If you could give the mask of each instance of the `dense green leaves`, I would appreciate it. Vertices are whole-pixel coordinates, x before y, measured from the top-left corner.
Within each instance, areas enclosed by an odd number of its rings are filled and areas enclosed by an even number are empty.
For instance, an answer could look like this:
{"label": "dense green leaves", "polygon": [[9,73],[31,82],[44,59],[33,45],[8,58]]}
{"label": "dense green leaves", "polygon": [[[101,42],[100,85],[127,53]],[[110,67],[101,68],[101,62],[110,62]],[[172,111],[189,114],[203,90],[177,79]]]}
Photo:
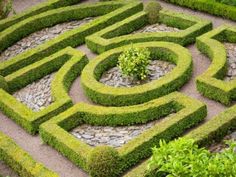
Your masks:
{"label": "dense green leaves", "polygon": [[231,177],[235,176],[236,172],[236,153],[234,153],[234,149],[236,145],[235,143],[228,143],[229,148],[224,150],[220,153],[212,153],[207,150],[203,148],[199,148],[197,144],[195,144],[194,140],[190,139],[183,138],[179,138],[178,140],[173,141],[168,144],[164,141],[160,141],[160,148],[153,148],[153,156],[149,162],[149,170],[156,170],[157,177],[158,176],[177,177],[181,176],[188,177],[220,177],[218,176],[225,177]]}
{"label": "dense green leaves", "polygon": [[89,173],[91,177],[116,177],[120,172],[120,157],[118,153],[114,148],[107,146],[99,146],[95,148],[94,148],[90,155],[88,159],[88,165]]}
{"label": "dense green leaves", "polygon": [[118,60],[118,66],[121,70],[124,75],[134,77],[134,78],[143,80],[146,79],[148,72],[147,67],[150,62],[150,51],[146,48],[137,48],[131,47],[123,52],[119,57]]}
{"label": "dense green leaves", "polygon": [[150,24],[154,24],[158,22],[159,14],[159,12],[162,8],[160,4],[156,1],[152,1],[148,2],[148,3],[145,8],[146,13],[147,11],[148,16],[148,20]]}

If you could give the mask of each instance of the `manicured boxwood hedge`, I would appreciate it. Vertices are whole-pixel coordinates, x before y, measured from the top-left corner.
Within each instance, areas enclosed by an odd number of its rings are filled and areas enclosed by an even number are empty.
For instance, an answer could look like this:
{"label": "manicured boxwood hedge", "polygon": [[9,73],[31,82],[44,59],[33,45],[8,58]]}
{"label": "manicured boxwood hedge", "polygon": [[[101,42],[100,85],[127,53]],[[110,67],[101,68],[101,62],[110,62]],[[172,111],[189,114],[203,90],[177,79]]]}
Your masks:
{"label": "manicured boxwood hedge", "polygon": [[[66,48],[53,55],[21,69],[14,73],[5,77],[8,88],[10,93],[11,93],[27,85],[32,82],[45,76],[59,69],[56,75],[52,84],[52,94],[54,98],[54,102],[46,108],[38,112],[34,112],[23,104],[18,101],[14,97],[4,90],[0,88],[0,110],[29,132],[29,133],[34,134],[36,133],[40,124],[45,121],[72,106],[73,104],[71,99],[66,93],[75,77],[73,76],[80,73],[83,68],[88,62],[88,60],[86,56],[80,52],[70,47]],[[66,82],[60,77],[69,77],[68,82]],[[72,64],[75,67],[71,67]]]}
{"label": "manicured boxwood hedge", "polygon": [[173,3],[178,5],[187,7],[192,9],[201,11],[209,13],[215,15],[224,17],[232,20],[236,20],[236,7],[234,6],[228,5],[223,3],[217,2],[214,0],[163,0],[165,1]]}
{"label": "manicured boxwood hedge", "polygon": [[209,57],[212,62],[209,68],[201,75],[197,79],[197,88],[200,93],[209,98],[213,99],[222,103],[226,105],[230,105],[231,101],[236,98],[236,80],[226,81],[222,80],[226,74],[227,70],[227,57],[226,50],[224,46],[221,42],[229,42],[236,43],[236,28],[232,26],[224,25],[205,34],[197,38],[197,46],[200,51]]}
{"label": "manicured boxwood hedge", "polygon": [[[88,159],[94,148],[79,140],[69,133],[67,132],[75,127],[84,124],[108,126],[129,125],[140,123],[146,123],[149,121],[168,115],[174,111],[176,112],[140,135],[123,146],[117,149],[121,160],[118,171],[120,174],[122,173],[132,166],[151,155],[151,147],[155,146],[159,141],[160,139],[164,139],[168,141],[182,134],[187,129],[202,121],[206,115],[206,106],[202,103],[196,100],[192,99],[177,92],[175,92],[166,96],[138,105],[123,107],[106,107],[89,105],[84,103],[78,103],[71,108],[46,122],[40,126],[40,135],[44,142],[50,145],[59,151],[77,165],[90,172],[87,165]],[[114,177],[114,174],[109,175]]]}
{"label": "manicured boxwood hedge", "polygon": [[[212,118],[195,129],[192,130],[185,135],[185,137],[192,139],[194,139],[198,145],[202,146],[206,146],[211,145],[212,142],[216,142],[220,141],[231,131],[235,131],[236,129],[236,106],[232,106],[224,111],[218,115]],[[127,173],[124,177],[143,177],[152,176],[148,170],[147,171],[148,160],[145,160],[145,161],[135,168]]]}
{"label": "manicured boxwood hedge", "polygon": [[[192,70],[192,62],[191,55],[188,50],[179,45],[174,43],[164,42],[150,42],[148,43],[141,43],[125,46],[111,50],[100,55],[89,63],[84,69],[82,73],[81,79],[81,83],[85,91],[85,93],[93,102],[104,105],[117,106],[132,105],[146,102],[164,95],[179,89],[183,84],[187,82],[191,76]],[[107,86],[103,84],[98,81],[103,73],[107,70],[117,65],[118,56],[127,48],[132,46],[137,47],[145,47],[149,49],[151,53],[151,58],[155,59],[159,59],[166,60],[173,63],[177,65],[174,70],[163,77],[159,79],[146,84],[141,85],[130,88],[118,88]]]}
{"label": "manicured boxwood hedge", "polygon": [[8,75],[17,70],[32,63],[50,55],[68,46],[75,47],[84,43],[85,37],[104,28],[133,14],[141,10],[142,10],[142,3],[140,2],[133,1],[129,3],[131,1],[116,1],[118,2],[112,1],[114,2],[103,2],[83,4],[78,6],[67,7],[49,11],[29,18],[18,23],[0,33],[0,49],[3,50],[22,38],[27,35],[40,29],[57,24],[62,22],[69,21],[77,19],[77,20],[82,19],[86,17],[90,17],[103,16],[87,24],[82,26],[76,29],[66,32],[51,40],[33,49],[28,50],[18,55],[3,63],[0,63],[0,75],[4,76]]}
{"label": "manicured boxwood hedge", "polygon": [[38,14],[49,10],[54,9],[71,5],[79,3],[82,0],[51,0],[39,4],[21,13],[5,19],[0,21],[0,31],[2,31],[11,26],[27,18]]}
{"label": "manicured boxwood hedge", "polygon": [[[105,15],[90,23],[76,29],[63,34],[58,37],[43,44],[33,49],[31,49],[9,60],[1,63],[0,66],[1,83],[0,96],[0,109],[8,116],[14,120],[31,134],[35,134],[38,130],[38,126],[43,122],[63,111],[72,105],[71,99],[67,93],[74,79],[87,63],[87,58],[79,52],[70,48],[63,49],[68,46],[76,46],[84,43],[84,37],[126,17],[142,9],[142,3],[134,1],[130,2],[118,1],[120,2],[102,2],[71,7],[49,11],[29,18],[14,25],[0,34],[0,43],[4,41],[6,42],[4,48],[10,45],[12,37],[20,39],[24,36],[40,28],[50,25],[52,20],[56,19],[56,23],[73,19],[80,19],[91,16],[96,16]],[[52,89],[55,102],[46,108],[38,112],[34,112],[9,94],[44,76],[56,71],[61,67],[62,67],[54,78]],[[63,80],[65,76],[71,79]],[[31,30],[28,31],[24,29],[30,29],[27,27],[31,27]],[[34,26],[38,26],[34,30]],[[52,54],[58,51],[58,53]]]}
{"label": "manicured boxwood hedge", "polygon": [[0,160],[3,161],[16,172],[17,172],[19,176],[24,177],[60,177],[56,173],[51,171],[45,167],[41,164],[36,162],[31,156],[17,145],[16,145],[14,141],[5,135],[1,132],[0,133]]}
{"label": "manicured boxwood hedge", "polygon": [[191,16],[166,10],[165,9],[160,11],[159,23],[162,23],[174,27],[181,29],[181,31],[177,32],[162,32],[146,33],[130,34],[130,33],[143,27],[144,26],[148,25],[148,18],[147,13],[143,11],[136,14],[128,18],[102,30],[90,36],[86,37],[86,43],[88,47],[93,51],[97,53],[101,53],[110,49],[125,45],[126,44],[142,42],[161,41],[167,41],[177,43],[183,45],[190,44],[194,42],[196,37],[212,29],[212,24],[210,21],[201,19]]}

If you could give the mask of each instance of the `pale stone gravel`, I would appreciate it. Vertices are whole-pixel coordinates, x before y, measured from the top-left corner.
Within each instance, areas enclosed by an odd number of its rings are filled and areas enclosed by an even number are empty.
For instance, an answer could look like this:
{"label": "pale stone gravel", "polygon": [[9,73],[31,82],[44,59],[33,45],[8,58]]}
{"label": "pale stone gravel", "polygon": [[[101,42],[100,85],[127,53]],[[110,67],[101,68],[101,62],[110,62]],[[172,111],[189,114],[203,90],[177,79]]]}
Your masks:
{"label": "pale stone gravel", "polygon": [[175,65],[169,62],[160,60],[152,60],[148,66],[147,68],[149,72],[149,73],[146,80],[140,81],[141,80],[136,80],[133,78],[122,75],[122,71],[117,67],[112,68],[107,71],[104,73],[103,74],[100,80],[100,82],[106,85],[117,87],[133,87],[138,85],[147,83],[158,79],[162,77],[173,70],[175,66]]}
{"label": "pale stone gravel", "polygon": [[65,32],[76,28],[80,26],[90,22],[96,18],[90,17],[89,17],[82,20],[76,21],[67,22],[55,25],[55,26],[47,28],[45,28],[39,31],[35,32],[24,38],[19,41],[10,47],[5,50],[5,51],[1,53],[0,58],[0,62],[3,61],[9,60],[11,58],[29,49],[30,49],[34,48],[41,44],[45,43],[45,42],[50,40],[56,37]]}
{"label": "pale stone gravel", "polygon": [[49,75],[48,75],[37,81],[33,82],[33,83],[28,85],[22,89],[14,93],[13,95],[17,100],[21,102],[34,111],[37,112],[50,105],[53,101],[51,94],[51,83],[53,78],[55,74],[54,73]]}

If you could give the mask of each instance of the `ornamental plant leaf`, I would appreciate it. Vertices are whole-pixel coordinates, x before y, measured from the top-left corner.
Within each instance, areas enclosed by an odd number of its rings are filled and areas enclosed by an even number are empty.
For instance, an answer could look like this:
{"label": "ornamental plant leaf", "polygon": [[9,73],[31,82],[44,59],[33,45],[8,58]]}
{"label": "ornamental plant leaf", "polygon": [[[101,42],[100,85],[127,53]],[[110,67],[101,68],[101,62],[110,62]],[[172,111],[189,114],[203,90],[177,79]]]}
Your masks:
{"label": "ornamental plant leaf", "polygon": [[164,140],[160,141],[160,148],[153,147],[153,155],[149,162],[148,167],[149,172],[155,170],[158,175],[160,172],[165,173],[167,177],[227,177],[236,177],[236,155],[235,151],[236,143],[234,142],[225,142],[230,147],[226,149],[219,153],[210,153],[207,149],[203,148],[199,148],[194,142],[194,140],[190,139],[183,138],[179,138],[179,139],[171,142],[167,144]]}
{"label": "ornamental plant leaf", "polygon": [[137,48],[131,47],[123,52],[119,57],[118,60],[118,66],[122,72],[122,74],[126,76],[130,76],[134,78],[139,80],[143,80],[146,79],[148,72],[147,66],[149,65],[150,61],[150,51],[146,48]]}

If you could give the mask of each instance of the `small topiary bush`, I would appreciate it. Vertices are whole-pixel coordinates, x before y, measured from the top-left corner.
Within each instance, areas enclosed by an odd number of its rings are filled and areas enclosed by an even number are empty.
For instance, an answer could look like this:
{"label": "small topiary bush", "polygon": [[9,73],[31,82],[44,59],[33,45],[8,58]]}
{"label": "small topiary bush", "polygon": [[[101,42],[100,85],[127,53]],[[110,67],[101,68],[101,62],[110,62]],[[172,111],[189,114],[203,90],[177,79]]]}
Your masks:
{"label": "small topiary bush", "polygon": [[146,79],[148,72],[147,67],[150,62],[150,51],[146,48],[136,48],[132,47],[128,49],[121,54],[118,59],[118,66],[121,70],[124,75],[134,77],[135,79],[142,80]]}
{"label": "small topiary bush", "polygon": [[148,16],[148,20],[150,24],[154,24],[158,22],[159,14],[159,12],[162,8],[160,4],[156,1],[149,1],[146,6],[145,9],[146,13],[147,11]]}
{"label": "small topiary bush", "polygon": [[88,161],[88,167],[89,173],[91,177],[115,177],[119,175],[120,173],[120,158],[118,153],[114,148],[107,146],[98,146],[93,150],[89,156]]}
{"label": "small topiary bush", "polygon": [[168,144],[164,141],[160,141],[160,148],[153,148],[153,155],[149,163],[149,170],[156,170],[155,176],[163,176],[172,177],[176,176],[193,177],[234,177],[236,173],[236,154],[233,149],[236,147],[236,143],[228,143],[229,148],[224,150],[220,153],[212,153],[207,150],[203,148],[198,148],[198,146],[192,139],[180,138],[177,140],[173,141]]}

